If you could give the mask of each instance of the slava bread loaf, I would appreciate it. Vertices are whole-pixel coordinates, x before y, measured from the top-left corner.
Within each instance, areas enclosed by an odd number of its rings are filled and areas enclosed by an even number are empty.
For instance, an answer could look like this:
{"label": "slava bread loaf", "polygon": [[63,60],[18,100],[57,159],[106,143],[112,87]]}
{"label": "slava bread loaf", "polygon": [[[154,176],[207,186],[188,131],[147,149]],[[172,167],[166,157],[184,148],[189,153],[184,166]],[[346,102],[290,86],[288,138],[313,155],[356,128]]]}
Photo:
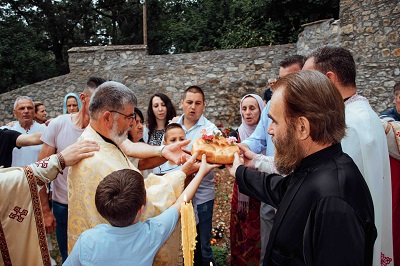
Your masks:
{"label": "slava bread loaf", "polygon": [[215,137],[210,140],[205,140],[201,137],[195,140],[192,146],[192,155],[194,152],[198,152],[197,160],[201,160],[202,154],[206,154],[206,158],[208,163],[222,164],[232,164],[234,160],[234,154],[235,152],[239,153],[239,147],[234,143],[230,144],[226,138],[221,136],[217,138]]}

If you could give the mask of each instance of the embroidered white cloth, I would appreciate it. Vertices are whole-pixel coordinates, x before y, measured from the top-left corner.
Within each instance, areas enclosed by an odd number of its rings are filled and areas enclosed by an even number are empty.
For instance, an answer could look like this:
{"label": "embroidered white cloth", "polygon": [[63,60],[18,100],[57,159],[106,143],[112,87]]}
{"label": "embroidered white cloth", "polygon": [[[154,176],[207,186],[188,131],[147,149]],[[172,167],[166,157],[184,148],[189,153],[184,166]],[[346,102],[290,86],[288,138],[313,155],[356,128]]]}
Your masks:
{"label": "embroidered white cloth", "polygon": [[378,235],[374,247],[374,254],[373,265],[381,265],[381,257],[393,261],[392,220],[392,203],[391,180],[388,148],[385,133],[378,115],[373,111],[366,98],[355,94],[345,102],[346,135],[342,142],[343,151],[349,155],[354,161],[363,175],[370,190],[374,205],[375,217],[375,223]]}
{"label": "embroidered white cloth", "polygon": [[57,155],[53,155],[38,162],[25,167],[13,167],[0,169],[0,196],[1,200],[0,215],[0,265],[43,265],[50,266],[51,262],[46,237],[45,229],[38,191],[40,187],[54,179],[57,175],[62,170]]}

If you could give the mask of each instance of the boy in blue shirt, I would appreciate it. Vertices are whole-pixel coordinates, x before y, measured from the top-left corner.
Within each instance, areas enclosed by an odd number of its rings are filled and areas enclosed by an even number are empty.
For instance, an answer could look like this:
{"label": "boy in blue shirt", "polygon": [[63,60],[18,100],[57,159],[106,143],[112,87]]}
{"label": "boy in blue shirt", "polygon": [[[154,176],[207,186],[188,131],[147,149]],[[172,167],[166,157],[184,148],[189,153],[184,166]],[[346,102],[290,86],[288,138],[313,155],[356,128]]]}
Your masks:
{"label": "boy in blue shirt", "polygon": [[[186,136],[185,132],[180,124],[176,123],[171,123],[166,126],[166,127],[163,139],[163,145],[167,145],[172,144],[177,142],[181,142],[186,140]],[[173,162],[168,161],[163,164],[154,168],[152,173],[159,175],[163,175],[170,172],[178,170],[180,170],[182,166],[174,164]]]}
{"label": "boy in blue shirt", "polygon": [[[181,204],[186,193],[187,200],[192,199],[203,178],[214,168],[219,166],[206,163],[205,155],[203,155],[199,170],[196,175],[173,205],[158,216],[148,219],[143,222],[138,221],[144,211],[146,202],[146,191],[143,177],[137,172],[130,169],[118,170],[105,177],[100,183],[96,191],[95,202],[97,210],[110,224],[101,224],[84,232],[79,238],[64,265],[152,265],[154,257],[160,247],[168,238],[174,229],[180,214]],[[187,163],[194,165],[198,164],[195,159],[198,154],[194,154]]]}

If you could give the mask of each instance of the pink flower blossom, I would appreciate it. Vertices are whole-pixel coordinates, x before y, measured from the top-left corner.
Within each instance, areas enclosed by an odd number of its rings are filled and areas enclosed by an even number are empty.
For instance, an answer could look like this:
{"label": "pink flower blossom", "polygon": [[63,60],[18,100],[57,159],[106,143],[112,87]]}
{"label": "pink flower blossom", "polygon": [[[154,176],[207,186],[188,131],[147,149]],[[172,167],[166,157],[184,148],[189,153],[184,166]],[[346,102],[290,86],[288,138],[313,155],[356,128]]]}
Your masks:
{"label": "pink flower blossom", "polygon": [[232,145],[237,142],[237,138],[233,136],[230,136],[230,138],[229,136],[227,140],[230,145]]}

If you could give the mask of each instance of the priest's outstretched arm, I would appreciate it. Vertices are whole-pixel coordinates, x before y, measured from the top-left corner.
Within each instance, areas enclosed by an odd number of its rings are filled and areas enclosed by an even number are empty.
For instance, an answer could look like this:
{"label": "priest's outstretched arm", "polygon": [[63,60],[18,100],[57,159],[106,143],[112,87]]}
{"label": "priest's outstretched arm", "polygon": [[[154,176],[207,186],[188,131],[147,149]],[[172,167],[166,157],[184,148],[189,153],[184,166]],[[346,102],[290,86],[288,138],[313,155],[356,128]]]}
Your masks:
{"label": "priest's outstretched arm", "polygon": [[131,157],[136,158],[142,159],[158,157],[159,164],[151,167],[150,168],[160,165],[168,160],[178,165],[183,164],[190,156],[182,150],[186,146],[191,142],[188,140],[181,142],[168,145],[155,146],[144,143],[134,143],[129,140],[125,140],[119,147],[125,154]]}
{"label": "priest's outstretched arm", "polygon": [[236,153],[233,165],[226,166],[231,176],[235,177],[239,188],[240,192],[251,197],[253,197],[276,208],[277,208],[286,191],[287,187],[285,179],[282,175],[276,174],[276,170],[273,164],[273,159],[271,162],[267,160],[270,157],[263,156],[266,161],[262,163],[266,172],[262,172],[256,171],[246,165],[245,161]]}

